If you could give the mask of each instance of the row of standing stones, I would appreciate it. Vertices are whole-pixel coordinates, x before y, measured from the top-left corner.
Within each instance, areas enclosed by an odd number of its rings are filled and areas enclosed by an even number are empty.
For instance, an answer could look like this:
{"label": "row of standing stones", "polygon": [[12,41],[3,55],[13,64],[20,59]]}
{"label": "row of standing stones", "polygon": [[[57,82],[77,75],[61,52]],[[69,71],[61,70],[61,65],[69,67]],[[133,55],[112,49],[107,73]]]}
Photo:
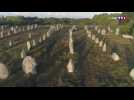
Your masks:
{"label": "row of standing stones", "polygon": [[[102,47],[102,52],[107,52],[107,45],[105,41],[106,40],[100,39],[102,38],[97,37],[97,35],[90,31],[87,27],[86,25],[85,28],[87,34],[90,39],[91,37],[91,41],[92,40],[97,44],[99,44],[99,47]],[[106,35],[106,29],[103,28],[102,30],[98,29],[98,27],[95,27],[95,30],[98,31],[96,32],[101,34],[98,34],[103,36]],[[114,61],[119,61],[120,59],[119,55],[115,52],[113,52],[111,56],[111,57],[113,60]],[[110,28],[108,26],[108,31],[111,32],[112,32]]]}
{"label": "row of standing stones", "polygon": [[40,25],[34,24],[33,25],[29,25],[17,26],[18,25],[14,26],[10,26],[6,25],[4,27],[4,25],[0,27],[0,38],[4,38],[12,35],[13,34],[19,34],[17,33],[28,31],[37,29],[39,26]]}
{"label": "row of standing stones", "polygon": [[[6,37],[13,35],[11,34],[16,34],[20,32],[23,32],[27,30],[27,31],[35,29],[37,29],[38,25],[36,24],[34,25],[30,25],[18,27],[19,26],[14,26],[2,25],[0,28],[0,38],[2,39]],[[8,68],[7,67],[4,63],[0,62],[0,79],[3,80],[8,78],[9,74]],[[12,41],[10,39],[9,43],[9,47],[12,47],[13,45]],[[33,60],[31,57],[27,59]]]}
{"label": "row of standing stones", "polygon": [[[72,35],[74,30],[78,30],[77,29],[76,25],[73,25],[71,29],[69,29],[69,51],[70,55],[74,55],[74,47],[73,43],[74,39],[73,41],[73,36]],[[74,71],[74,65],[73,60],[74,59],[70,58],[67,65],[67,70],[69,73],[73,73]]]}
{"label": "row of standing stones", "polygon": [[[22,65],[22,69],[25,73],[27,75],[32,74],[36,74],[37,72],[36,68],[37,64],[35,59],[31,56],[27,56],[26,53],[25,49],[24,49],[20,52],[20,56],[22,60],[23,58]],[[52,33],[53,33],[63,28],[63,25],[62,24],[58,24],[56,25],[51,25],[49,29],[45,35],[45,33],[39,38],[39,42],[42,43],[45,39],[50,37]],[[0,62],[0,80],[4,80],[7,79],[10,73],[9,72],[7,65],[2,62]],[[30,51],[31,47],[34,46],[32,47],[36,46],[36,42],[33,38],[31,42],[29,41],[26,42],[26,45],[27,51]],[[27,30],[31,30],[39,28],[38,27],[38,25],[29,26],[28,24],[27,29]],[[10,47],[14,45],[11,44],[13,44],[11,40],[10,39],[9,44]],[[13,30],[19,27],[11,27],[11,30]],[[31,35],[31,33],[29,33],[28,37],[31,38],[32,38]],[[3,38],[5,37],[0,37]],[[2,29],[4,29],[3,27]]]}
{"label": "row of standing stones", "polygon": [[[37,73],[36,68],[37,63],[36,62],[34,58],[30,56],[26,56],[25,54],[25,50],[23,49],[20,54],[21,58],[23,59],[22,66],[23,71],[27,74],[35,74]],[[85,28],[85,29],[88,37],[101,47],[102,47],[102,52],[106,52],[107,50],[107,46],[105,42],[97,37],[97,36],[90,31],[86,25]],[[63,25],[59,24],[61,25],[51,26],[50,27],[47,33],[48,34],[43,34],[43,36],[39,38],[39,42],[42,42],[43,39],[43,41],[48,37],[50,37],[51,33],[58,30],[63,28]],[[0,79],[3,80],[8,78],[9,74],[7,66],[1,62],[0,63]],[[73,30],[77,30],[76,26],[74,25],[69,31],[69,53],[73,55],[74,53],[73,45],[73,41],[72,34]],[[74,59],[70,58],[68,63],[67,65],[67,69],[69,73],[73,73],[74,71],[74,67],[73,60]],[[31,41],[33,42],[28,41],[26,42],[27,46],[27,47],[28,52],[31,48],[31,46],[37,46],[36,45],[36,43],[34,39]],[[111,56],[111,57],[113,60],[114,61],[119,61],[120,59],[119,55],[115,52],[113,52]],[[97,27],[95,27],[95,29],[99,34],[100,32],[102,36],[106,34],[106,30],[104,29],[102,29],[102,30]],[[15,27],[11,27],[10,30],[11,31],[15,33],[16,34],[21,31],[22,30],[17,27],[17,26]],[[35,29],[39,26],[37,25],[30,26],[29,24],[26,29],[29,30]],[[130,76],[133,80],[134,78],[134,70],[133,68],[130,72]],[[132,36],[126,35],[122,35],[123,38],[133,39]],[[1,35],[0,37],[3,38],[4,38],[3,32],[4,28],[2,26],[1,30],[2,29]],[[119,35],[119,28],[117,28],[116,31],[116,35]],[[12,43],[11,39],[9,42],[9,46],[11,47],[13,43]],[[108,26],[108,31],[111,32],[113,31]],[[25,31],[25,29],[24,27],[23,26],[22,31]],[[29,34],[28,37],[31,38],[31,34]],[[10,35],[8,31],[8,36],[12,35],[11,34]],[[15,30],[18,29],[19,31]],[[32,42],[32,45],[31,44]]]}
{"label": "row of standing stones", "polygon": [[[87,24],[84,28],[86,32],[88,37],[102,48],[102,52],[106,52],[107,50],[107,46],[106,42],[103,42],[106,40],[103,40],[97,37],[94,33],[89,30]],[[98,34],[101,33],[99,34],[103,36],[107,34],[105,33],[112,32],[113,32],[110,28],[109,26],[108,28],[108,32],[107,32],[105,28],[101,29],[97,26],[93,29],[96,30]],[[115,52],[114,52],[110,55],[113,61],[116,62],[120,60],[120,56]],[[127,39],[134,39],[134,37],[130,35],[126,35],[124,34],[123,33],[122,38]],[[129,74],[129,75],[134,81],[134,69],[131,69],[131,70]],[[118,28],[116,28],[115,35],[119,35],[120,33],[120,29]]]}

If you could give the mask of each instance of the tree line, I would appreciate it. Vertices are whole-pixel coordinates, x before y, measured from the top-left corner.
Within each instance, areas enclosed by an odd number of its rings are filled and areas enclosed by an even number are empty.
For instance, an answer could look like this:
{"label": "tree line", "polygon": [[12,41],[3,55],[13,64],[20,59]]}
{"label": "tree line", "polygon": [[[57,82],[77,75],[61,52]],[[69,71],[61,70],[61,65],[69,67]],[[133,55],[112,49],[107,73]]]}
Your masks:
{"label": "tree line", "polygon": [[[56,18],[52,17],[48,18],[29,17],[19,16],[11,16],[1,17],[0,20],[0,25],[19,25],[32,24],[49,25],[53,24],[57,24],[61,23],[60,24],[72,25],[76,24],[74,25],[84,25],[95,24],[100,25],[105,27],[110,26],[114,31],[118,26],[120,29],[120,33],[123,34],[127,34],[134,35],[134,12],[121,12],[123,13],[119,13],[107,14],[107,13],[96,15],[91,19],[89,18],[81,18],[77,19],[71,18]],[[119,23],[117,19],[115,18],[119,16],[127,16],[128,18],[128,20],[122,23]]]}

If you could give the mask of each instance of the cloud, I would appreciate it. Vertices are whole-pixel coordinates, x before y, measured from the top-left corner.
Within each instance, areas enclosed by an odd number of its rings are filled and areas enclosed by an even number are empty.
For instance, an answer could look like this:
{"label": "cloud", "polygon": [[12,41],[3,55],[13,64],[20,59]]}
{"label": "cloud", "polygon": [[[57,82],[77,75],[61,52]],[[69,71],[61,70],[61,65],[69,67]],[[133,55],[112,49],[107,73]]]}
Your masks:
{"label": "cloud", "polygon": [[[49,17],[54,17],[61,18],[65,17],[70,18],[92,18],[95,14],[106,13],[116,13],[114,12],[0,12],[0,16],[24,16],[28,17],[26,16],[35,17],[42,17],[40,18]],[[115,12],[118,13],[120,12]]]}

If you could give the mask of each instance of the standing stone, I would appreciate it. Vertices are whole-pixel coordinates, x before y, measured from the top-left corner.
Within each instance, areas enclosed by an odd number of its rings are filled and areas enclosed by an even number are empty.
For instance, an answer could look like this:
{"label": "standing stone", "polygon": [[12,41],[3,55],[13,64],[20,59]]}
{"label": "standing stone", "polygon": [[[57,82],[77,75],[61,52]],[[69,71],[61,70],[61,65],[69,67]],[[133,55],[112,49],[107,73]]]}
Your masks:
{"label": "standing stone", "polygon": [[71,54],[74,54],[73,43],[72,34],[72,30],[70,30],[69,33],[69,49]]}
{"label": "standing stone", "polygon": [[134,37],[132,35],[122,34],[122,37],[126,39],[132,39],[133,41]]}
{"label": "standing stone", "polygon": [[18,26],[16,24],[15,28],[18,29]]}
{"label": "standing stone", "polygon": [[119,55],[118,54],[114,52],[113,54],[112,52],[112,56],[111,56],[114,62],[115,61],[119,61],[120,59]]}
{"label": "standing stone", "polygon": [[95,39],[95,35],[93,33],[92,38],[93,42]]}
{"label": "standing stone", "polygon": [[89,30],[85,31],[88,33],[86,34],[91,34],[91,31]]}
{"label": "standing stone", "polygon": [[133,81],[134,79],[134,68],[130,71],[129,75],[132,79]]}
{"label": "standing stone", "polygon": [[98,30],[98,26],[95,26],[95,30],[97,31]]}
{"label": "standing stone", "polygon": [[98,29],[97,33],[100,34],[101,33],[101,29]]}
{"label": "standing stone", "polygon": [[12,43],[13,44],[11,40],[9,42],[9,47],[12,47]]}
{"label": "standing stone", "polygon": [[8,69],[6,65],[0,62],[0,80],[4,80],[8,78],[9,74],[9,73]]}
{"label": "standing stone", "polygon": [[33,30],[34,26],[32,24],[31,26],[31,30]]}
{"label": "standing stone", "polygon": [[87,33],[89,38],[91,38],[91,31],[88,31]]}
{"label": "standing stone", "polygon": [[36,71],[36,67],[37,65],[35,59],[30,56],[26,56],[23,61],[22,64],[22,68],[26,75],[27,74],[36,74],[37,72]]}
{"label": "standing stone", "polygon": [[10,30],[13,32],[14,31],[14,27],[12,26]]}
{"label": "standing stone", "polygon": [[61,24],[61,29],[65,26]]}
{"label": "standing stone", "polygon": [[6,34],[9,36],[12,34],[9,32]]}
{"label": "standing stone", "polygon": [[87,31],[88,30],[88,26],[86,25],[85,24],[84,29]]}
{"label": "standing stone", "polygon": [[36,41],[34,40],[32,40],[33,47],[36,46]]}
{"label": "standing stone", "polygon": [[72,28],[73,31],[76,31],[77,29],[76,25],[73,25]]}
{"label": "standing stone", "polygon": [[30,50],[31,46],[30,41],[27,41],[27,46],[28,52]]}
{"label": "standing stone", "polygon": [[50,30],[48,30],[47,35],[48,38],[50,35]]}
{"label": "standing stone", "polygon": [[22,59],[26,56],[24,48],[21,52],[20,57],[21,55],[21,59]]}
{"label": "standing stone", "polygon": [[17,30],[15,28],[13,32],[15,35],[17,32]]}
{"label": "standing stone", "polygon": [[102,51],[105,52],[106,52],[106,44],[105,42],[102,48]]}
{"label": "standing stone", "polygon": [[100,43],[99,42],[99,38],[96,38],[95,41],[96,44]]}
{"label": "standing stone", "polygon": [[4,28],[3,24],[1,27],[2,31]]}
{"label": "standing stone", "polygon": [[116,30],[115,34],[118,35],[119,35],[119,33],[120,29],[118,28],[116,28]]}
{"label": "standing stone", "polygon": [[42,42],[42,38],[40,36],[39,41],[40,44]]}
{"label": "standing stone", "polygon": [[43,38],[44,41],[46,38],[46,34],[44,33],[42,38]]}
{"label": "standing stone", "polygon": [[69,59],[69,61],[67,65],[67,69],[69,73],[73,73],[74,71],[74,65],[72,59]]}
{"label": "standing stone", "polygon": [[102,39],[99,43],[99,47],[102,47],[103,43]]}
{"label": "standing stone", "polygon": [[28,24],[27,26],[27,31],[31,30],[30,29],[30,26]]}
{"label": "standing stone", "polygon": [[37,29],[38,25],[36,23],[34,26],[34,29]]}
{"label": "standing stone", "polygon": [[111,32],[111,28],[112,27],[108,26],[108,32]]}
{"label": "standing stone", "polygon": [[59,29],[59,25],[57,23],[56,28],[57,32]]}
{"label": "standing stone", "polygon": [[31,39],[31,33],[29,33],[28,36],[29,39]]}
{"label": "standing stone", "polygon": [[101,30],[101,35],[105,35],[106,34],[106,30],[104,29]]}
{"label": "standing stone", "polygon": [[4,37],[3,30],[1,33],[1,38],[3,38]]}

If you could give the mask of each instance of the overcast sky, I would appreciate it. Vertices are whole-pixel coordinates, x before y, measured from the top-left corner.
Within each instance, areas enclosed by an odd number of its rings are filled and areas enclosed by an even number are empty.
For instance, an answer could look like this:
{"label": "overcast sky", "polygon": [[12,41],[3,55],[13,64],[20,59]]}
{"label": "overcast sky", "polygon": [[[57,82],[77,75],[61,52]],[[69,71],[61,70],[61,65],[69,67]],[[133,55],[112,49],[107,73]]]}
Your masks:
{"label": "overcast sky", "polygon": [[37,16],[35,17],[42,17],[40,18],[48,17],[52,17],[61,18],[65,17],[70,18],[92,18],[95,14],[106,13],[121,13],[119,12],[0,12],[0,16],[26,16],[27,17],[28,16],[33,17]]}

